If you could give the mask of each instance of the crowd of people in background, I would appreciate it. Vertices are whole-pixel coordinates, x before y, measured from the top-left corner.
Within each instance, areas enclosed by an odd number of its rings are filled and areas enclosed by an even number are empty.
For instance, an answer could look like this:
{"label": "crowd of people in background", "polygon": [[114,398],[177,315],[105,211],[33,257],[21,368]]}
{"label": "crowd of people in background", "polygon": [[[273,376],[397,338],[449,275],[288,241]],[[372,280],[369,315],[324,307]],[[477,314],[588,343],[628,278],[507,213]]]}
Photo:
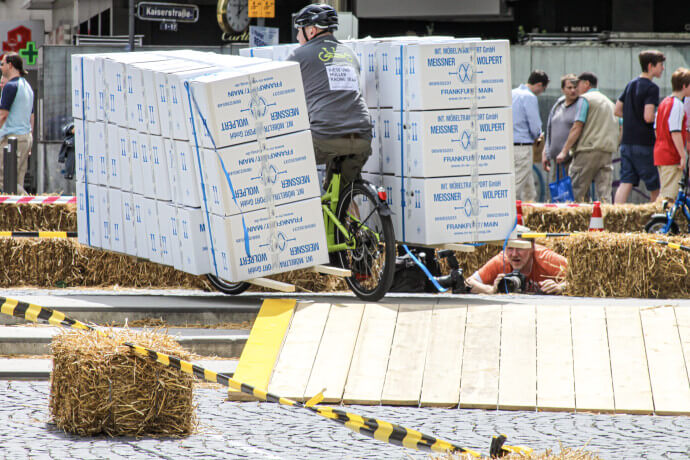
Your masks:
{"label": "crowd of people in background", "polygon": [[[545,92],[550,80],[545,71],[533,70],[527,82],[512,90],[516,200],[537,201],[537,196],[532,174],[533,152],[543,144],[541,163],[549,184],[567,176],[571,179],[574,202],[589,201],[592,188],[600,202],[626,203],[633,188],[644,182],[652,202],[658,199],[674,199],[678,190],[678,185],[687,162],[688,138],[688,116],[690,112],[690,69],[676,68],[671,77],[672,94],[661,100],[659,86],[653,81],[663,76],[665,56],[657,50],[646,50],[639,53],[641,74],[629,82],[614,103],[598,90],[598,77],[592,72],[563,75],[560,80],[561,94],[551,109],[543,130],[537,97]],[[613,175],[613,156],[616,151],[621,152],[620,182],[614,196],[612,191]]]}

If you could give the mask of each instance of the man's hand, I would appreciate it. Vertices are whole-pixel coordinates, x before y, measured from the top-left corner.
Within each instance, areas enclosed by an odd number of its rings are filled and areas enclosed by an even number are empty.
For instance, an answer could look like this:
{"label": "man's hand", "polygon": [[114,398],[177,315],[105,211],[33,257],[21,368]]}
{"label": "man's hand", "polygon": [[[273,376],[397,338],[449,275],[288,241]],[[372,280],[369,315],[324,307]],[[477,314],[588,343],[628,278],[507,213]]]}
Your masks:
{"label": "man's hand", "polygon": [[[476,294],[493,294],[497,292],[496,287],[497,282],[493,285],[488,285],[483,283],[477,279],[473,275],[465,280],[466,286],[470,288],[470,292]],[[504,275],[497,275],[501,277]]]}
{"label": "man's hand", "polygon": [[678,166],[678,167],[681,171],[684,170],[687,160],[687,152],[685,155],[681,155],[681,158],[680,163]]}
{"label": "man's hand", "polygon": [[540,288],[543,293],[548,294],[562,294],[565,288],[565,281],[558,283],[551,279],[547,279],[540,283]]}
{"label": "man's hand", "polygon": [[550,162],[547,156],[545,150],[542,154],[542,165],[544,170],[548,172],[550,171]]}
{"label": "man's hand", "polygon": [[564,150],[559,153],[559,154],[556,158],[557,163],[561,164],[563,163],[567,160],[568,156],[568,152]]}

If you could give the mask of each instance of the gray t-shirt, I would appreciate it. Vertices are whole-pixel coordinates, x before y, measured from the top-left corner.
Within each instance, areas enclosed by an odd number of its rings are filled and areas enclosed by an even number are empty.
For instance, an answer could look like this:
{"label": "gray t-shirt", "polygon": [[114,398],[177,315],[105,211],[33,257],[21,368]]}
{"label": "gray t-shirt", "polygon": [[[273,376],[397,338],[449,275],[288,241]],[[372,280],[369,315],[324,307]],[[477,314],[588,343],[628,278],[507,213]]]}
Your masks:
{"label": "gray t-shirt", "polygon": [[298,62],[300,66],[312,132],[315,137],[322,138],[342,137],[349,134],[358,134],[366,138],[371,138],[372,126],[370,115],[359,87],[360,68],[356,56],[353,51],[330,34],[325,34],[313,38],[307,43],[295,49],[287,60]]}
{"label": "gray t-shirt", "polygon": [[547,122],[545,150],[549,159],[555,159],[562,149],[566,142],[570,131],[579,112],[584,99],[580,97],[570,105],[566,107],[565,96],[561,96],[556,102],[552,108]]}

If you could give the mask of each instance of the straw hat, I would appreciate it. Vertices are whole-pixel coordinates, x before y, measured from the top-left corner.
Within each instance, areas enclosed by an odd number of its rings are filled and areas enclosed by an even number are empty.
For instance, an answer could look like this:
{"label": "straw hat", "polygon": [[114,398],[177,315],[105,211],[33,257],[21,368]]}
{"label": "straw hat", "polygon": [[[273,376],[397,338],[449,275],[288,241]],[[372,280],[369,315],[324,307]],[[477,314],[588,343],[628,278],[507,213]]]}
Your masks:
{"label": "straw hat", "polygon": [[528,233],[532,231],[528,227],[521,225],[517,225],[511,234],[509,238],[507,243],[507,247],[522,249],[528,249],[532,248],[532,240],[522,239],[517,236],[520,233]]}

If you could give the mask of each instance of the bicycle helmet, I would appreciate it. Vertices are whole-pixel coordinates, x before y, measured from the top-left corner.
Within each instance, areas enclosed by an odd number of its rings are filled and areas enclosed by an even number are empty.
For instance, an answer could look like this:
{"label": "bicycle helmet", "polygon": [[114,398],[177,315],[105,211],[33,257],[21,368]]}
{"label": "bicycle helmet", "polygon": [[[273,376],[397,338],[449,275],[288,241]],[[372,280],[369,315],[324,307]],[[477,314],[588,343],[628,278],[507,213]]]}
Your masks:
{"label": "bicycle helmet", "polygon": [[336,30],[338,27],[338,15],[336,10],[328,4],[310,4],[303,8],[295,15],[294,22],[294,27],[297,29],[312,25],[321,29]]}

